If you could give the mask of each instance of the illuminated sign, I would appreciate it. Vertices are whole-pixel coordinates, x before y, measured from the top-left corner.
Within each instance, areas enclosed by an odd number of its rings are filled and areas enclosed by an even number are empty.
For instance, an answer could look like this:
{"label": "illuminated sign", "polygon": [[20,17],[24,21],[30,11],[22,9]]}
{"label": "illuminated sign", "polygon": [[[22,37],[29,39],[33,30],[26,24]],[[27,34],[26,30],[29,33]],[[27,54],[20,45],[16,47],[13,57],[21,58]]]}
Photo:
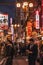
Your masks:
{"label": "illuminated sign", "polygon": [[0,29],[4,30],[7,29],[8,29],[8,14],[0,14]]}
{"label": "illuminated sign", "polygon": [[39,11],[36,11],[36,29],[39,29],[40,28],[39,23]]}
{"label": "illuminated sign", "polygon": [[42,15],[41,17],[42,21],[42,32],[43,30],[43,0],[41,0],[41,6],[42,8],[41,9],[42,13],[41,11]]}
{"label": "illuminated sign", "polygon": [[27,36],[31,36],[32,32],[32,22],[30,21],[28,22],[27,23]]}

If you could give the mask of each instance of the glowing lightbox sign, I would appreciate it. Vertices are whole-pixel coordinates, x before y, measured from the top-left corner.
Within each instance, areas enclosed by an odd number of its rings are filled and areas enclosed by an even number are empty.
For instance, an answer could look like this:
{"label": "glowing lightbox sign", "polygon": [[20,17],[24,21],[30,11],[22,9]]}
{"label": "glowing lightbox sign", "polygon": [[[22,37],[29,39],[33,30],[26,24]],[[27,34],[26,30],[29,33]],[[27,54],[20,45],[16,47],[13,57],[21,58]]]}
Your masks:
{"label": "glowing lightbox sign", "polygon": [[0,14],[0,28],[4,30],[4,29],[8,29],[8,14]]}
{"label": "glowing lightbox sign", "polygon": [[41,12],[42,16],[41,14],[42,24],[41,23],[42,26],[42,32],[43,30],[43,0],[41,0]]}
{"label": "glowing lightbox sign", "polygon": [[39,11],[36,11],[36,29],[39,29]]}
{"label": "glowing lightbox sign", "polygon": [[12,25],[12,21],[13,21],[11,17],[10,19],[10,25]]}

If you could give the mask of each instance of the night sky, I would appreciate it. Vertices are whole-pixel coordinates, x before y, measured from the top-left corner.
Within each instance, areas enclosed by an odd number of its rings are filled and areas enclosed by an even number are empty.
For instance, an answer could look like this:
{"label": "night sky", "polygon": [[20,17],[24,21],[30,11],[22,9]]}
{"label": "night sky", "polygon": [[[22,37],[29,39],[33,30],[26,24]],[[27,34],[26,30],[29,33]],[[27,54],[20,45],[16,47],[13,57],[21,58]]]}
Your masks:
{"label": "night sky", "polygon": [[[15,16],[16,14],[15,15],[16,9],[16,5],[15,4],[11,5],[11,3],[10,5],[6,4],[8,5],[4,4],[0,4],[0,13],[8,14],[9,15],[9,19],[10,17],[15,18]],[[17,1],[15,0],[0,0],[0,3],[4,3],[7,2],[5,3],[9,2],[8,3],[12,2],[15,3]]]}
{"label": "night sky", "polygon": [[15,2],[15,0],[0,0],[0,2]]}

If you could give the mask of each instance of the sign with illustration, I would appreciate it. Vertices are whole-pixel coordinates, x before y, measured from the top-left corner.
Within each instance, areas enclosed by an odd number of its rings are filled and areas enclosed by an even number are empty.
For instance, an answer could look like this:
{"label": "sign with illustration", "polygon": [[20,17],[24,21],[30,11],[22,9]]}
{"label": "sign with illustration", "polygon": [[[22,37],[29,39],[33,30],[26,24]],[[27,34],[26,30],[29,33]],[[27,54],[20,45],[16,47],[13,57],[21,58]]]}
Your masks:
{"label": "sign with illustration", "polygon": [[8,29],[8,14],[0,14],[0,29],[4,30]]}

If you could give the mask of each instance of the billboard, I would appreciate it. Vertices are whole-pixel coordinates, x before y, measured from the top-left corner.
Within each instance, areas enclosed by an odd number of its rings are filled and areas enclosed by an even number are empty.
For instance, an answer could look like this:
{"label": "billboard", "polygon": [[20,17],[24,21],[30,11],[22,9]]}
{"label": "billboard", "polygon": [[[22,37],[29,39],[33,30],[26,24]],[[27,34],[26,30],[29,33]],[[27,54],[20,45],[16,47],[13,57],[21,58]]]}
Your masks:
{"label": "billboard", "polygon": [[8,29],[8,14],[0,14],[0,28],[1,30],[5,30]]}

